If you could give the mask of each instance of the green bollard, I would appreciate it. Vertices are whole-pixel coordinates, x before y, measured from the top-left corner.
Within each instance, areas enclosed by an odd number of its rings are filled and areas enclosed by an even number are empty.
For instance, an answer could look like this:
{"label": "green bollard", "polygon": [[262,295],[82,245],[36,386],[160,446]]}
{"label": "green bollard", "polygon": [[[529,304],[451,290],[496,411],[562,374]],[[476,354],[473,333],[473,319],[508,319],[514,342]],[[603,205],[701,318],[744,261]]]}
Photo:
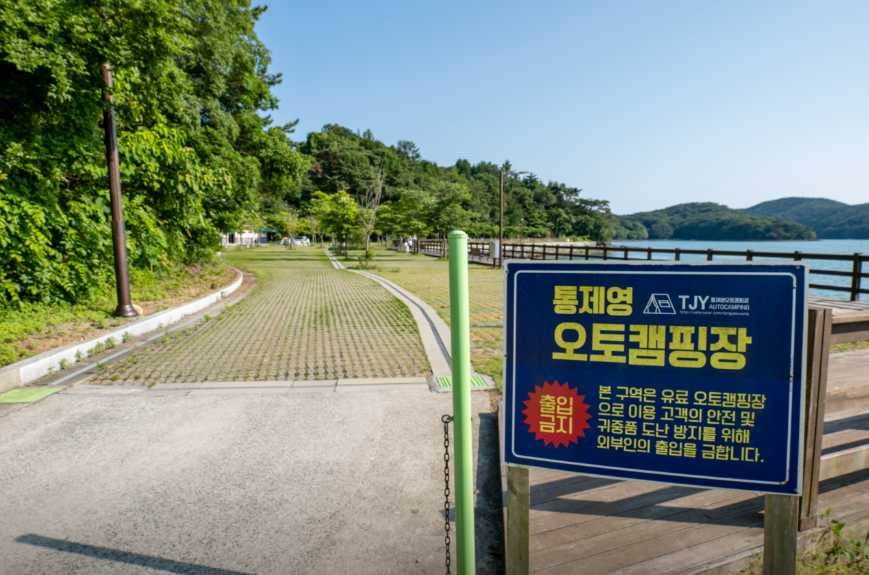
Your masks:
{"label": "green bollard", "polygon": [[449,233],[449,264],[452,368],[455,478],[455,505],[458,575],[471,575],[475,574],[475,537],[471,398],[470,385],[471,370],[470,357],[468,259],[467,233],[455,230]]}

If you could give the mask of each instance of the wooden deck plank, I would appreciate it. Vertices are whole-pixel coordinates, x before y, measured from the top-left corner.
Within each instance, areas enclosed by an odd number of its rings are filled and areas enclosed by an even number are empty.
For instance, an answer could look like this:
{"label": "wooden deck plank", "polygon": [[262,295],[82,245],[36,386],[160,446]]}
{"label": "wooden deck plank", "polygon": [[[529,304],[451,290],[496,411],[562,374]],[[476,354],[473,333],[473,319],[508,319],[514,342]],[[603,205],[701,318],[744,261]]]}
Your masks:
{"label": "wooden deck plank", "polygon": [[532,507],[533,511],[530,521],[532,533],[540,533],[573,524],[588,522],[591,517],[581,514],[604,510],[611,514],[622,514],[651,505],[675,499],[700,491],[701,489],[681,486],[672,486],[640,481],[623,481],[606,489],[596,490],[592,496],[585,500],[582,493],[572,494]]}
{"label": "wooden deck plank", "polygon": [[625,535],[624,531],[635,527],[642,531],[651,523],[659,523],[669,525],[695,521],[698,517],[707,517],[710,510],[739,503],[744,500],[754,498],[753,494],[743,494],[721,490],[711,490],[697,493],[661,504],[656,504],[631,510],[627,513],[617,514],[608,513],[605,506],[597,513],[581,515],[582,520],[558,529],[535,535],[532,539],[532,549],[543,550],[555,547],[562,548],[569,545],[576,545],[580,550],[590,545],[604,551],[608,545],[598,540],[598,536],[618,531]]}
{"label": "wooden deck plank", "polygon": [[846,448],[855,446],[860,444],[869,443],[869,427],[857,429],[847,429],[825,434],[822,443],[823,449],[822,454],[826,454]]}
{"label": "wooden deck plank", "polygon": [[[687,549],[687,553],[660,557],[630,571],[624,572],[624,575],[636,575],[640,574],[683,575],[699,573],[718,564],[726,563],[727,560],[751,552],[759,552],[762,547],[763,539],[762,529],[754,533],[745,535],[753,535],[755,539],[749,539],[748,543],[739,550],[734,549],[733,553],[728,553],[727,548],[734,542],[716,541],[718,557],[714,555],[715,549]],[[850,525],[869,517],[869,482],[864,481],[861,485],[856,485],[830,492],[831,497],[827,497],[827,503],[836,505],[833,515]]]}
{"label": "wooden deck plank", "polygon": [[[708,523],[708,518],[706,523],[697,523],[675,531],[650,523],[648,528],[649,538],[613,549],[606,553],[576,559],[533,572],[548,574],[570,574],[618,573],[626,575],[668,574],[693,572],[699,567],[710,564],[757,549],[762,545],[763,537],[762,523],[758,520],[753,526],[744,526]],[[821,498],[821,509],[831,508],[834,516],[854,515],[854,508],[869,516],[869,479],[822,493]],[[754,505],[758,511],[762,504],[760,498],[743,502],[749,509]],[[532,554],[532,570],[536,560]],[[727,517],[726,511],[722,516]]]}
{"label": "wooden deck plank", "polygon": [[[693,503],[693,507],[671,508],[653,507],[647,517],[635,519],[631,518],[617,518],[609,524],[609,529],[594,529],[580,535],[574,534],[574,541],[540,551],[532,564],[535,569],[545,570],[550,567],[580,559],[586,561],[602,557],[602,563],[612,566],[614,561],[635,561],[637,557],[646,557],[649,552],[647,542],[655,539],[660,532],[666,532],[668,539],[680,540],[690,532],[697,531],[698,525],[703,525],[710,539],[723,527],[727,531],[735,529],[761,525],[761,499],[753,494],[736,494],[723,491],[715,491],[720,499]],[[586,527],[597,527],[596,521]]]}

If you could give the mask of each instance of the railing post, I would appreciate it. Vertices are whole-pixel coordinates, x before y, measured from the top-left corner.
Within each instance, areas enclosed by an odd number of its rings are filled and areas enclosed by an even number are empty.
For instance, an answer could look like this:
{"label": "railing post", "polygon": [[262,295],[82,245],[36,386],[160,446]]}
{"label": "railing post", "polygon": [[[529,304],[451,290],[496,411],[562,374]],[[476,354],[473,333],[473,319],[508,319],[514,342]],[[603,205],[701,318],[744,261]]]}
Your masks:
{"label": "railing post", "polygon": [[679,247],[675,248],[675,259],[676,261],[680,261],[681,257],[681,251]]}
{"label": "railing post", "polygon": [[585,260],[588,261],[589,259],[589,248],[586,244],[586,246],[584,246],[584,250]]}
{"label": "railing post", "polygon": [[573,260],[574,258],[574,246],[572,243],[569,248],[569,260]]}
{"label": "railing post", "polygon": [[765,496],[763,575],[796,575],[797,538],[799,507],[799,500],[797,496],[776,494],[769,494]]}
{"label": "railing post", "polygon": [[750,250],[746,250],[746,261],[753,261],[753,255],[752,250],[748,249]]}
{"label": "railing post", "polygon": [[628,248],[624,248],[624,259],[627,261],[629,258],[629,252]]}
{"label": "railing post", "polygon": [[794,261],[801,261],[802,259],[802,255],[800,251],[795,251],[794,254]]}
{"label": "railing post", "polygon": [[862,267],[862,257],[861,253],[855,253],[853,258],[852,275],[852,280],[850,294],[850,301],[859,301],[860,296]]}
{"label": "railing post", "polygon": [[651,247],[647,247],[647,260],[652,260],[652,249]]}
{"label": "railing post", "polygon": [[817,508],[825,409],[825,401],[832,326],[832,309],[824,307],[813,308],[809,309],[807,336],[807,357],[806,380],[807,384],[805,397],[806,407],[802,497],[800,499],[800,530],[810,529],[817,525]]}
{"label": "railing post", "polygon": [[713,256],[714,254],[712,249],[710,248],[707,249],[706,257],[707,261],[711,261],[713,260]]}
{"label": "railing post", "polygon": [[609,246],[604,245],[603,247],[602,245],[603,255],[603,260],[607,260],[608,258],[608,250]]}

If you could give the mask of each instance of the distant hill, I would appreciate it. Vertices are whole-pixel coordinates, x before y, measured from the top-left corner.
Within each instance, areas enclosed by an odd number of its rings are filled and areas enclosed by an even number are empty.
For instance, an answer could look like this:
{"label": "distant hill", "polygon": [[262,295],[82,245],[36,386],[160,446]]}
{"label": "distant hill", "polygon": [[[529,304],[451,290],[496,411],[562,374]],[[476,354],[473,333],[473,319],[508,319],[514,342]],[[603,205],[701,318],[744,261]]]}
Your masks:
{"label": "distant hill", "polygon": [[793,240],[815,239],[815,232],[810,228],[798,222],[760,214],[753,214],[743,210],[736,210],[720,204],[707,202],[680,204],[663,209],[620,216],[615,238],[624,239],[670,239],[693,240]]}
{"label": "distant hill", "polygon": [[819,238],[869,239],[869,203],[856,205],[851,205],[824,198],[809,198],[787,197],[758,204],[744,210],[747,214],[779,217],[797,222],[812,228]]}

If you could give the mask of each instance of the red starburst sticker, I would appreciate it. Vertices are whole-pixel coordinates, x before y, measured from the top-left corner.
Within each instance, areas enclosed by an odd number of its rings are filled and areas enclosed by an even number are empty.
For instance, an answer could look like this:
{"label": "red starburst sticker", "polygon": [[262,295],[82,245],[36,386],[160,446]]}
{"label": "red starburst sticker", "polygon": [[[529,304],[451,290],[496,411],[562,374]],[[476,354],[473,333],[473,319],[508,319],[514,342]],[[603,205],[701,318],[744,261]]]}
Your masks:
{"label": "red starburst sticker", "polygon": [[524,423],[529,426],[529,431],[535,434],[535,439],[544,441],[544,445],[567,446],[572,443],[577,445],[579,438],[585,436],[585,430],[590,428],[588,421],[591,417],[588,411],[589,406],[578,392],[567,384],[562,384],[557,381],[544,382],[542,386],[537,385],[524,402],[525,408],[522,412],[525,416]]}

